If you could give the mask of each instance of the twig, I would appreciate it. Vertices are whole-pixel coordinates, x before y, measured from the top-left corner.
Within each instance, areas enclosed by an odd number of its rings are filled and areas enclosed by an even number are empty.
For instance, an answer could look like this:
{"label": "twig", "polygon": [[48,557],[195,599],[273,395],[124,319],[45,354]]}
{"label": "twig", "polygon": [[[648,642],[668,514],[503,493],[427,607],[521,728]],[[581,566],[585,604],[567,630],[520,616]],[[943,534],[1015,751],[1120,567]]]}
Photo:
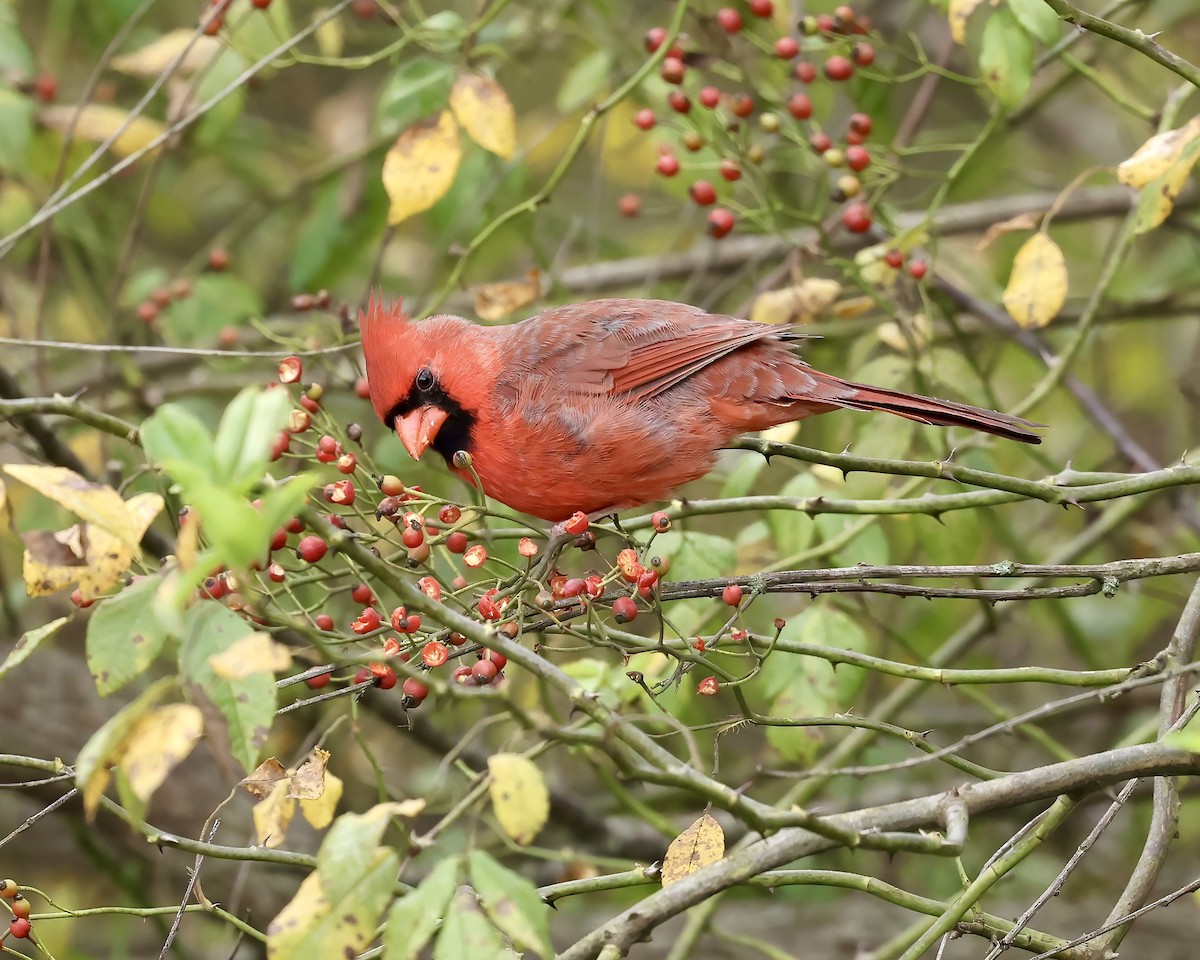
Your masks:
{"label": "twig", "polygon": [[[200,871],[204,861],[204,854],[198,853],[191,871],[179,909],[176,914],[159,955],[159,960],[164,960],[176,936],[185,912],[197,883]],[[216,819],[204,840],[211,843],[220,825],[220,820]]]}

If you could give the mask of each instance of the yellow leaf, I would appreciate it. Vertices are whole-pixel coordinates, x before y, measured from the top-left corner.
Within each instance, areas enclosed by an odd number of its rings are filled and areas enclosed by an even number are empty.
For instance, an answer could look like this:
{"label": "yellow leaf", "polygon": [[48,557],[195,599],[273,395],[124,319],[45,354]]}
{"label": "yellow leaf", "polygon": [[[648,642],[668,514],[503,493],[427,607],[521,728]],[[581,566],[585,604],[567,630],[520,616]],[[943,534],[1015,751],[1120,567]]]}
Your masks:
{"label": "yellow leaf", "polygon": [[1200,155],[1200,139],[1194,139],[1185,146],[1181,154],[1165,172],[1142,187],[1138,201],[1134,233],[1140,235],[1156,228],[1164,222],[1172,212],[1175,201],[1187,182]]}
{"label": "yellow leaf", "polygon": [[390,201],[388,225],[395,225],[430,208],[449,191],[454,181],[461,157],[457,125],[452,114],[444,110],[428,120],[421,121],[403,132],[388,152],[382,167],[382,181]]}
{"label": "yellow leaf", "polygon": [[221,652],[210,657],[208,662],[217,676],[225,680],[240,680],[257,673],[274,673],[288,668],[291,664],[291,655],[288,647],[273,640],[270,635],[262,631],[257,631],[240,639]]}
{"label": "yellow leaf", "polygon": [[256,799],[261,800],[268,796],[279,782],[288,778],[288,771],[277,758],[271,757],[259,764],[257,768],[239,783]]}
{"label": "yellow leaf", "polygon": [[544,825],[549,815],[549,799],[547,790],[539,770],[531,760],[519,754],[501,753],[489,756],[488,765],[492,780],[489,789],[495,815],[503,830],[519,845],[530,845]]}
{"label": "yellow leaf", "polygon": [[344,48],[345,33],[344,20],[339,17],[327,18],[328,10],[323,8],[314,12],[313,21],[324,18],[324,22],[316,29],[315,38],[321,56],[332,59],[341,56]]}
{"label": "yellow leaf", "polygon": [[1,479],[0,482],[0,513],[3,513],[7,505],[7,490],[5,485]]}
{"label": "yellow leaf", "polygon": [[303,799],[299,801],[300,811],[306,821],[313,827],[317,829],[322,829],[328,826],[332,821],[338,805],[343,794],[344,784],[338,777],[326,770],[324,774],[324,790],[318,799],[307,800]]}
{"label": "yellow leaf", "polygon": [[661,879],[662,886],[667,887],[704,867],[721,859],[725,849],[725,840],[722,828],[714,818],[705,813],[671,842],[663,861]]}
{"label": "yellow leaf", "polygon": [[541,293],[540,271],[535,269],[528,272],[527,280],[514,282],[503,282],[481,285],[474,288],[474,311],[479,318],[491,322],[503,319],[522,307],[536,301]]}
{"label": "yellow leaf", "polygon": [[287,830],[294,815],[297,801],[288,795],[288,782],[284,780],[277,783],[267,796],[253,807],[252,814],[258,844],[271,849],[284,843]]}
{"label": "yellow leaf", "polygon": [[1036,228],[1043,214],[1036,211],[1027,211],[1006,220],[991,224],[975,246],[975,251],[984,251],[999,237],[1011,232],[1031,230]]}
{"label": "yellow leaf", "polygon": [[866,295],[848,297],[832,305],[832,315],[838,319],[853,319],[870,311],[875,305],[875,299]]}
{"label": "yellow leaf", "polygon": [[449,100],[450,107],[461,126],[478,145],[506,160],[512,159],[516,149],[516,122],[515,111],[503,88],[492,79],[470,74],[459,74],[454,83]]}
{"label": "yellow leaf", "polygon": [[57,503],[89,523],[104,529],[130,546],[136,548],[140,537],[136,538],[131,515],[119,493],[107,485],[93,482],[66,468],[33,464],[8,464],[3,469],[13,478],[32,487],[43,496]]}
{"label": "yellow leaf", "polygon": [[965,44],[966,40],[967,21],[972,13],[980,4],[983,0],[950,0],[947,15],[952,39],[959,45]]}
{"label": "yellow leaf", "polygon": [[[166,126],[159,121],[143,116],[131,117],[127,111],[114,106],[98,104],[87,104],[80,109],[73,105],[54,106],[45,108],[39,117],[45,126],[60,132],[66,132],[75,121],[74,134],[77,141],[101,143],[120,131],[110,148],[115,155],[124,158],[142,150],[166,131]],[[78,110],[78,122],[73,120]]]}
{"label": "yellow leaf", "polygon": [[61,617],[24,633],[0,665],[0,677],[2,677],[29,657],[43,640],[53,636],[64,625],[68,622],[69,618]]}
{"label": "yellow leaf", "polygon": [[1130,157],[1117,166],[1117,178],[1122,183],[1139,189],[1165,174],[1180,158],[1188,144],[1200,136],[1200,116],[1197,116],[1182,127],[1162,132],[1151,137]]}
{"label": "yellow leaf", "polygon": [[778,290],[765,292],[757,298],[751,310],[750,319],[759,322],[773,324],[808,323],[834,303],[842,289],[836,281],[819,278],[809,278],[798,284]]}
{"label": "yellow leaf", "polygon": [[124,774],[133,792],[143,803],[148,801],[175,766],[188,756],[203,732],[203,717],[199,708],[190,704],[178,703],[159,707],[141,716],[130,732],[116,760]]}
{"label": "yellow leaf", "polygon": [[311,800],[321,798],[325,788],[324,778],[326,766],[330,753],[318,747],[303,760],[292,776],[288,794],[292,799]]}
{"label": "yellow leaf", "polygon": [[179,533],[176,540],[176,557],[182,570],[190,570],[195,562],[199,546],[199,516],[197,510],[188,510],[181,523]]}
{"label": "yellow leaf", "polygon": [[150,43],[134,51],[114,57],[110,63],[112,69],[129,75],[156,78],[183,54],[183,58],[174,69],[177,75],[190,75],[210,64],[223,50],[223,45],[216,37],[197,36],[195,29],[181,28],[166,33]]}
{"label": "yellow leaf", "polygon": [[760,431],[759,436],[770,442],[777,443],[790,443],[797,437],[801,429],[800,421],[793,421],[782,424]]}
{"label": "yellow leaf", "polygon": [[65,530],[56,532],[38,530],[22,533],[21,538],[25,545],[22,570],[27,596],[34,597],[50,594],[62,589],[77,581],[85,570],[87,545],[86,524],[77,524]]}
{"label": "yellow leaf", "polygon": [[876,335],[885,344],[898,352],[904,353],[914,349],[919,350],[930,342],[932,329],[927,316],[923,312],[912,316],[910,322],[903,328],[897,321],[889,321],[882,324],[876,329]]}
{"label": "yellow leaf", "polygon": [[[92,600],[104,595],[122,581],[133,560],[140,552],[132,549],[126,544],[103,529],[89,525],[87,532],[86,566],[79,579],[81,596],[85,600]],[[125,503],[130,516],[131,528],[135,542],[139,542],[164,505],[164,498],[156,493],[143,493],[133,497]]]}
{"label": "yellow leaf", "polygon": [[1068,277],[1064,257],[1058,245],[1044,233],[1040,232],[1030,237],[1016,254],[1008,283],[1003,295],[1004,306],[1016,323],[1024,328],[1045,326],[1057,315],[1065,302],[1068,284]]}

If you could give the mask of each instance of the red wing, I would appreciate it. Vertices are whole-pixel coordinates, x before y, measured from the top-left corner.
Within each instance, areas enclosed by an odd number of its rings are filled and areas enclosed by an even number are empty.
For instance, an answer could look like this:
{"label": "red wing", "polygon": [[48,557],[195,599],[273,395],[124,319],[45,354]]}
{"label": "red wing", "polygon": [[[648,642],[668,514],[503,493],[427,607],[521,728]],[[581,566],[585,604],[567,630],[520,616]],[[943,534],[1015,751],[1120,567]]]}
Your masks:
{"label": "red wing", "polygon": [[618,369],[613,370],[611,392],[615,394],[629,393],[638,401],[653,398],[692,376],[723,357],[753,342],[778,335],[779,329],[741,321],[731,321],[730,323],[690,330],[667,338],[631,346],[627,363]]}

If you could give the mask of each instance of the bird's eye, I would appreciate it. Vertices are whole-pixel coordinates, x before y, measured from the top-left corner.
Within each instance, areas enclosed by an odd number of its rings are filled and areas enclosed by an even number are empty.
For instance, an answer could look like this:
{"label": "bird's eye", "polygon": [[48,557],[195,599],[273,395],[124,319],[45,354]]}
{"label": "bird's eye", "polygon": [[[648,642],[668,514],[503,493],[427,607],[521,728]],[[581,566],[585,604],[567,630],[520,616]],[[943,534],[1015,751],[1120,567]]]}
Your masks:
{"label": "bird's eye", "polygon": [[420,391],[425,392],[432,390],[436,382],[435,376],[429,368],[425,367],[420,369],[416,378],[416,386]]}

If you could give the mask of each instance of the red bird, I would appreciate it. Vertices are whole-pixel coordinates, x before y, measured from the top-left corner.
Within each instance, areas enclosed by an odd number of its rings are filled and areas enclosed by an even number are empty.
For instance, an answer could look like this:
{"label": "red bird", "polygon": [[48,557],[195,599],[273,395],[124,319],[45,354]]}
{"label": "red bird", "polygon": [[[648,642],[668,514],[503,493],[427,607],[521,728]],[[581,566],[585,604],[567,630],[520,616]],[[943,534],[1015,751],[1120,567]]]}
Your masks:
{"label": "red bird", "polygon": [[607,299],[560,307],[508,326],[483,327],[456,316],[438,316],[415,324],[404,315],[397,299],[388,305],[373,296],[360,321],[370,394],[375,411],[415,460],[432,446],[456,473],[473,483],[470,471],[453,468],[454,453],[466,450],[485,493],[520,512],[558,522],[579,511],[595,515],[668,498],[676,488],[711,471],[719,449],[739,435],[838,409],[881,410],[924,423],[966,427],[1026,443],[1040,443],[1027,420],[963,404],[853,383],[815,370],[797,356],[792,346],[805,337],[791,329],[706,312],[684,304],[657,300]]}

